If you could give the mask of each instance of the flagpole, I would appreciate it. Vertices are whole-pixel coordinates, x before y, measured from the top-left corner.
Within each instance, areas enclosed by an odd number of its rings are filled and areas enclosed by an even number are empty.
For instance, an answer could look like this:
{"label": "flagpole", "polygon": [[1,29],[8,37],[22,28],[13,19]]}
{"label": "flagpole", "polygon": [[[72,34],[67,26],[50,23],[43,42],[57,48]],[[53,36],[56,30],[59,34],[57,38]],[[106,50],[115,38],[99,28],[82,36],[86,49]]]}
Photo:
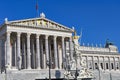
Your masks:
{"label": "flagpole", "polygon": [[39,9],[38,0],[36,0],[36,17],[39,17]]}

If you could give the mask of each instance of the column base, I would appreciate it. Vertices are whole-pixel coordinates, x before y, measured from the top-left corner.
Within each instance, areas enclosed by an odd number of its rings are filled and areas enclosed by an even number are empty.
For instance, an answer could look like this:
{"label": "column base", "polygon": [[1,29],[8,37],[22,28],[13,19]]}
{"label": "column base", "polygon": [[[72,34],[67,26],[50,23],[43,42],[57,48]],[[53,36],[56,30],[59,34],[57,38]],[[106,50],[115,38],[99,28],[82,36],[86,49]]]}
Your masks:
{"label": "column base", "polygon": [[56,67],[54,69],[58,70],[60,68]]}
{"label": "column base", "polygon": [[45,68],[48,69],[49,69],[49,67]]}
{"label": "column base", "polygon": [[11,69],[11,66],[10,65],[6,65],[5,68],[7,69]]}
{"label": "column base", "polygon": [[29,69],[31,69],[31,67],[26,68]]}
{"label": "column base", "polygon": [[39,66],[37,69],[41,70],[41,68]]}

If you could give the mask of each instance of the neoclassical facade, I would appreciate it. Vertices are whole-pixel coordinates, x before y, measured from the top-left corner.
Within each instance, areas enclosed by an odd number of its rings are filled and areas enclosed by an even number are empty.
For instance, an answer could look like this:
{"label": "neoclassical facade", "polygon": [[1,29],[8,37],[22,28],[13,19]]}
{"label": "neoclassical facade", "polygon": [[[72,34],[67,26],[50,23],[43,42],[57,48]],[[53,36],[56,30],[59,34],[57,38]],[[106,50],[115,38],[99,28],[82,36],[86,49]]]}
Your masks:
{"label": "neoclassical facade", "polygon": [[[120,55],[118,50],[116,46],[109,42],[108,41],[104,47],[99,46],[101,47],[96,46],[95,48],[92,44],[92,46],[85,46],[85,44],[81,45],[78,42],[78,36],[76,35],[73,36],[74,29],[69,28],[65,26],[50,20],[46,18],[44,13],[40,13],[40,17],[36,18],[12,21],[8,21],[6,17],[4,24],[0,25],[0,69],[1,73],[0,76],[0,80],[48,80],[49,78],[49,67],[51,70],[51,79],[62,80],[65,78],[65,74],[66,70],[73,71],[77,69],[82,73],[85,73],[83,74],[79,74],[80,78],[81,76],[81,80],[85,80],[86,79],[82,79],[82,77],[86,78],[89,77],[87,72],[92,71],[94,76],[93,80],[116,80],[120,79],[119,77],[120,73]],[[74,76],[71,71],[70,76]],[[77,42],[77,44],[74,43]]]}
{"label": "neoclassical facade", "polygon": [[50,59],[51,65],[51,69],[56,70],[64,70],[65,55],[66,49],[66,43],[68,47],[69,45],[69,53],[71,53],[71,59],[72,57],[72,51],[71,47],[72,43],[72,34],[73,30],[69,28],[57,23],[50,20],[46,18],[45,17],[44,13],[40,13],[40,18],[36,18],[23,20],[13,21],[8,21],[6,17],[5,22],[0,28],[0,53],[1,57],[0,59],[1,72],[3,72],[6,70],[22,71],[27,70],[48,70],[49,64],[49,57]]}
{"label": "neoclassical facade", "polygon": [[110,42],[106,42],[106,45],[102,47],[100,44],[99,48],[96,44],[96,46],[91,45],[93,46],[87,45],[86,47],[84,44],[78,47],[80,48],[77,50],[79,50],[81,54],[81,58],[85,61],[86,65],[86,67],[92,71],[93,71],[95,78],[96,76],[95,80],[119,80],[120,78],[119,76],[120,72],[120,54],[117,47]]}

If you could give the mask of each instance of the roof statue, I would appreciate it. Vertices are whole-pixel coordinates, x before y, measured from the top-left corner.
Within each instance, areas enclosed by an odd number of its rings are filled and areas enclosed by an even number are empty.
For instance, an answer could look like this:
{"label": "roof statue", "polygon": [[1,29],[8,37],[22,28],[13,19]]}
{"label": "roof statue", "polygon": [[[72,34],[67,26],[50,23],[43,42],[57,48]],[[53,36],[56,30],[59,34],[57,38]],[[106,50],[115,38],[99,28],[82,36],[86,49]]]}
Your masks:
{"label": "roof statue", "polygon": [[5,23],[9,22],[8,21],[8,18],[5,18]]}
{"label": "roof statue", "polygon": [[74,44],[79,46],[79,41],[80,35],[79,37],[74,29],[74,33],[73,40]]}
{"label": "roof statue", "polygon": [[109,48],[110,53],[111,51],[114,52],[118,52],[118,50],[117,46],[114,45],[114,43],[109,41],[109,39],[106,40],[105,48]]}
{"label": "roof statue", "polygon": [[114,45],[112,41],[111,43],[108,38],[106,41],[106,45],[105,46],[106,48],[110,46],[108,45]]}
{"label": "roof statue", "polygon": [[42,12],[40,15],[41,18],[45,18],[45,14]]}

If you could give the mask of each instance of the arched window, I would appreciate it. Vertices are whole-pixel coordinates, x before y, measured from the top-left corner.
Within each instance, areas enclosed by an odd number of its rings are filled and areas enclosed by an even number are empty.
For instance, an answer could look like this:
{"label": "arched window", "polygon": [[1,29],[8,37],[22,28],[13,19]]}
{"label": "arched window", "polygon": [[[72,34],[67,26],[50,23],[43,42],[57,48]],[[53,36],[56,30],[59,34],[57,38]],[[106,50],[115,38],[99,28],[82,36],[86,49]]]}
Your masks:
{"label": "arched window", "polygon": [[119,69],[119,63],[116,63],[116,69]]}
{"label": "arched window", "polygon": [[92,70],[92,62],[89,62],[89,66],[88,64],[90,70],[91,68]]}
{"label": "arched window", "polygon": [[97,62],[96,64],[95,62],[95,69],[99,69],[98,66]]}
{"label": "arched window", "polygon": [[100,63],[101,69],[103,69],[103,63]]}

